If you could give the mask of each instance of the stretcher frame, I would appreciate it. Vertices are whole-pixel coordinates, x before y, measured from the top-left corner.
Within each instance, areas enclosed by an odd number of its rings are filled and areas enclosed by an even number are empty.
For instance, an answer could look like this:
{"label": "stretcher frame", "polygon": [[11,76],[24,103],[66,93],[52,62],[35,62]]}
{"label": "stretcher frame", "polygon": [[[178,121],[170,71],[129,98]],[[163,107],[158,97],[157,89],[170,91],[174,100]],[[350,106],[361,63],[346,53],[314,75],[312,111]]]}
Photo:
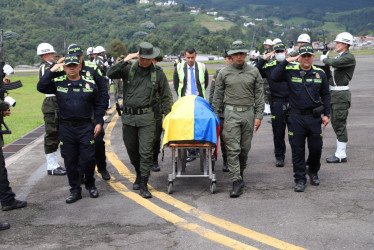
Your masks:
{"label": "stretcher frame", "polygon": [[[214,173],[214,166],[215,162],[212,158],[213,149],[216,146],[211,143],[201,143],[203,142],[195,143],[173,142],[168,145],[172,150],[172,161],[171,172],[168,176],[168,192],[170,195],[173,191],[173,183],[176,178],[186,178],[203,177],[207,177],[211,180],[210,187],[210,191],[213,195],[216,190],[216,177]],[[195,158],[200,158],[200,170],[203,174],[192,175],[190,174],[184,174],[186,166],[187,149],[200,149],[200,156],[192,156]],[[203,164],[207,162],[209,164]]]}

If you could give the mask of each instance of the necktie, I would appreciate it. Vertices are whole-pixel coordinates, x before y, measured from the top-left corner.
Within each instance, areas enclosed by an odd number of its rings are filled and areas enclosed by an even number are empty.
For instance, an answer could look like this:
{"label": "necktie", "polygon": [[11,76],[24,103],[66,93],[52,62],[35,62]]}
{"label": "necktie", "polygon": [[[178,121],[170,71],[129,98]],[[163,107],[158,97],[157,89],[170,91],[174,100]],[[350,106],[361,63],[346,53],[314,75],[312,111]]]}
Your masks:
{"label": "necktie", "polygon": [[190,71],[191,77],[191,93],[192,95],[196,95],[196,85],[195,80],[194,71],[192,67],[188,68],[192,71]]}

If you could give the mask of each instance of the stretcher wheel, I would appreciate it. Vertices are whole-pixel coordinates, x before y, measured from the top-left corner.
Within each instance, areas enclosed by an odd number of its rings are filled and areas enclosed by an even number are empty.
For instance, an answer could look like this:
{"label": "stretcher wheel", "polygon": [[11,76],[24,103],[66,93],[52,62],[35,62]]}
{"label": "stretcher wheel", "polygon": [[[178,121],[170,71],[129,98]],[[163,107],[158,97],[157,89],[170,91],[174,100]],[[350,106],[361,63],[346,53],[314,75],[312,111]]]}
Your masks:
{"label": "stretcher wheel", "polygon": [[173,186],[173,182],[169,182],[168,185],[167,190],[169,195],[170,194],[174,191],[172,191]]}
{"label": "stretcher wheel", "polygon": [[216,182],[214,181],[215,182],[211,182],[210,187],[210,191],[213,195],[215,193],[216,189]]}

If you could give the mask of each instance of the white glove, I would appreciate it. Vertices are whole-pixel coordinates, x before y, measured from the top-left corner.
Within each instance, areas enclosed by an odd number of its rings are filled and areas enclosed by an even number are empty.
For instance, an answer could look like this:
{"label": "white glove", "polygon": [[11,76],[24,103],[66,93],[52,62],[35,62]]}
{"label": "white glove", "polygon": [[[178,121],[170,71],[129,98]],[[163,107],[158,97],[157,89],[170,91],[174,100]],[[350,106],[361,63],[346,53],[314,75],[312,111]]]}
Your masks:
{"label": "white glove", "polygon": [[328,58],[329,50],[325,55],[321,55],[320,57],[320,61],[323,62],[324,59]]}
{"label": "white glove", "polygon": [[7,75],[13,74],[14,73],[14,69],[10,66],[11,65],[5,64],[3,68],[4,73]]}

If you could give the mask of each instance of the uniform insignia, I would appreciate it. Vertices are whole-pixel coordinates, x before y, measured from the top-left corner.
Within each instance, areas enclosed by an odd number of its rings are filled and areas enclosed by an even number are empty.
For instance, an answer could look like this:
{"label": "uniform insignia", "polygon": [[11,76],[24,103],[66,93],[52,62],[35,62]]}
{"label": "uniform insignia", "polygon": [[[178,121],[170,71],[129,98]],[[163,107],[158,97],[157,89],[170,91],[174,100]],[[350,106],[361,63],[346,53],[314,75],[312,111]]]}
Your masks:
{"label": "uniform insignia", "polygon": [[316,78],[319,79],[320,79],[320,77],[319,73],[316,73]]}
{"label": "uniform insignia", "polygon": [[90,72],[88,71],[87,70],[86,75],[87,77],[91,76]]}
{"label": "uniform insignia", "polygon": [[85,89],[90,89],[90,86],[87,82],[85,86],[87,88]]}

